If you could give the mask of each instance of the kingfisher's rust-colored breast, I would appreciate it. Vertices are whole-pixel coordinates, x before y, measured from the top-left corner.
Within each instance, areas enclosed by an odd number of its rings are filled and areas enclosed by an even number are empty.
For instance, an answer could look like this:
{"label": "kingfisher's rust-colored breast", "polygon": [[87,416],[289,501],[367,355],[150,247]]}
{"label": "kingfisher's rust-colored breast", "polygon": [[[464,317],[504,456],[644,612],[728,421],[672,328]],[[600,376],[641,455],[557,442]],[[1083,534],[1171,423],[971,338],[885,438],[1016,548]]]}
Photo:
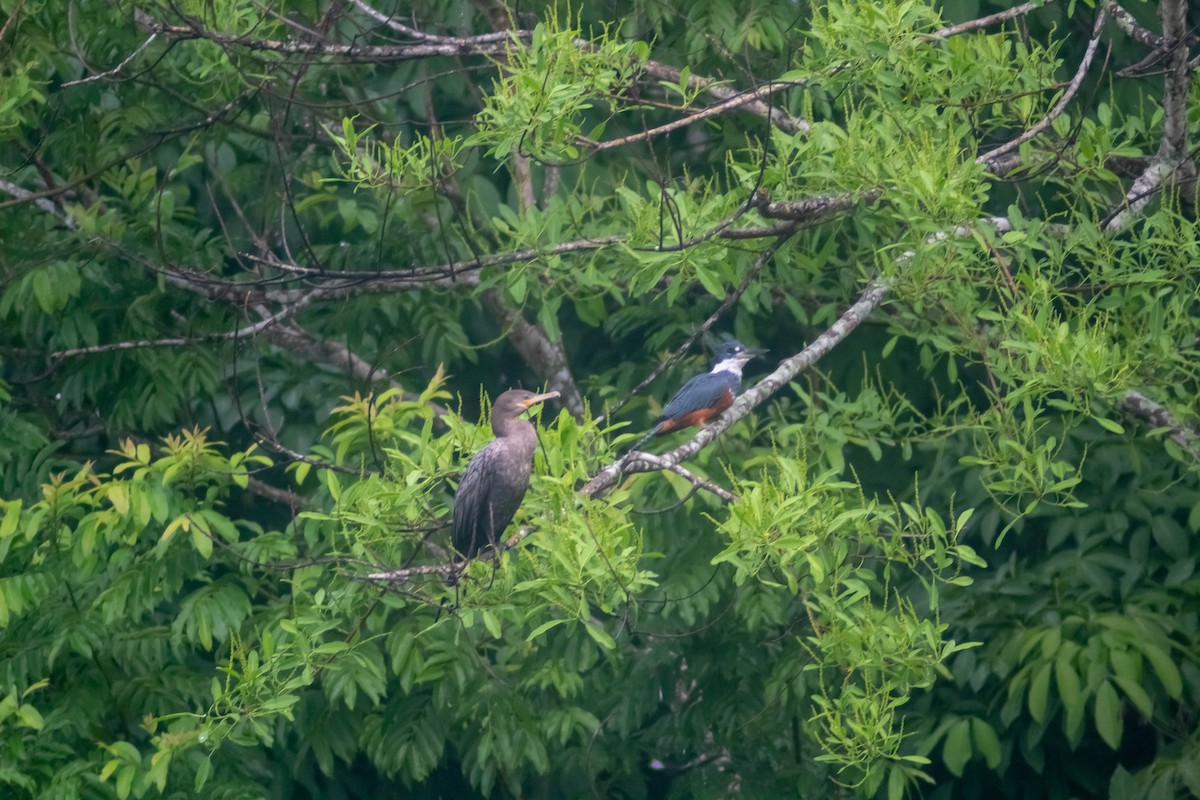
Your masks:
{"label": "kingfisher's rust-colored breast", "polygon": [[730,407],[734,400],[734,391],[727,387],[718,394],[715,404],[687,411],[663,420],[658,425],[657,434],[661,435],[684,428],[710,424],[720,417],[722,413]]}

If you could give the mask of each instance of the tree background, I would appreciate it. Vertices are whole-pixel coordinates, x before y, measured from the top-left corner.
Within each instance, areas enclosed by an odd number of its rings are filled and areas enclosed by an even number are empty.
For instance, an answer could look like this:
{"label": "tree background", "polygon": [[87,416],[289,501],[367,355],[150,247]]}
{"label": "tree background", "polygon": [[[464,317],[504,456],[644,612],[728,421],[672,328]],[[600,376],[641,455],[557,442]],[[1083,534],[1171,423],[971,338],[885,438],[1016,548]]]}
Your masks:
{"label": "tree background", "polygon": [[[1197,420],[1196,13],[1182,0],[1005,5],[982,2],[543,3],[167,2],[0,0],[0,499],[0,784],[15,797],[1094,797],[1200,797]],[[487,400],[510,386],[554,388],[563,397],[544,411],[534,482],[505,554],[446,584],[448,507],[465,459],[488,440]],[[624,452],[721,334],[770,350],[750,368],[744,396],[715,427]]]}

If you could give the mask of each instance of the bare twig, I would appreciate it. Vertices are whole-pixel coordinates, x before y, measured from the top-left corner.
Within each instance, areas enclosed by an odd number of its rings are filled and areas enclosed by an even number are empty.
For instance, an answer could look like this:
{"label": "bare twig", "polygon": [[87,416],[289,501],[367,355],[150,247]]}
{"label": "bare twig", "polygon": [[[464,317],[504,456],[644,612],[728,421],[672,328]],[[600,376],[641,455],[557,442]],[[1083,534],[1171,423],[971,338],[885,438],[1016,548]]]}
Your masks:
{"label": "bare twig", "polygon": [[349,576],[354,580],[361,582],[396,583],[416,577],[428,575],[438,575],[448,577],[461,570],[461,565],[453,562],[448,563],[433,564],[389,570],[360,576]]}
{"label": "bare twig", "polygon": [[0,42],[3,41],[11,27],[19,17],[24,5],[25,0],[20,0],[9,14],[2,27],[0,27]]}
{"label": "bare twig", "polygon": [[845,212],[859,205],[870,205],[880,199],[882,192],[876,188],[858,193],[846,193],[818,196],[796,200],[769,202],[759,206],[759,213],[764,217],[774,219],[785,219],[803,223],[810,223],[816,221],[823,221],[837,214]]}
{"label": "bare twig", "polygon": [[1107,13],[1107,9],[1102,7],[1097,13],[1091,38],[1075,75],[1061,98],[1043,119],[1014,139],[976,158],[978,164],[986,164],[996,158],[1016,148],[1021,144],[1035,137],[1051,125],[1054,120],[1063,113],[1080,89],[1095,55],[1100,39],[1100,35]]}
{"label": "bare twig", "polygon": [[[745,109],[750,112],[769,120],[774,126],[787,133],[809,132],[811,127],[807,121],[789,114],[780,108],[769,105],[761,100],[746,104]],[[692,74],[688,76],[687,88],[692,91],[701,90],[721,100],[729,99],[739,95],[738,91],[714,79]],[[682,78],[681,70],[653,61],[649,61],[642,65],[643,71],[649,76],[679,84]]]}
{"label": "bare twig", "polygon": [[309,503],[308,499],[289,490],[276,487],[252,477],[248,477],[247,490],[262,497],[284,504],[297,511],[307,508]]}
{"label": "bare twig", "polygon": [[379,11],[362,0],[352,0],[353,4],[373,19],[404,35],[419,41],[463,45],[502,42],[509,40],[515,35],[524,38],[528,37],[528,32],[522,31],[513,32],[503,31],[469,37],[454,37],[430,34],[400,23],[394,16]]}
{"label": "bare twig", "polygon": [[628,241],[623,234],[565,242],[543,248],[536,248],[425,267],[416,267],[355,272],[333,271],[322,268],[305,267],[244,252],[243,257],[300,277],[310,279],[328,279],[343,282],[343,286],[322,287],[319,292],[323,299],[336,298],[373,291],[389,291],[397,285],[448,286],[457,284],[472,286],[478,284],[478,271],[484,268],[531,262],[539,259],[576,252],[590,252]]}
{"label": "bare twig", "polygon": [[264,318],[253,325],[224,333],[195,337],[183,337],[152,340],[128,341],[63,350],[51,353],[50,358],[56,360],[109,352],[147,348],[188,346],[237,339],[250,338],[291,316],[310,302],[314,294],[310,291],[307,296],[276,314],[270,316],[263,309]]}
{"label": "bare twig", "polygon": [[283,55],[340,57],[348,60],[384,63],[394,63],[443,56],[457,57],[475,55],[501,56],[509,46],[508,37],[501,39],[491,37],[482,40],[476,37],[458,38],[447,38],[419,44],[373,45],[351,44],[334,44],[317,40],[310,41],[257,39],[205,29],[195,25],[171,25],[153,19],[140,9],[135,12],[135,19],[143,29],[176,40],[188,40],[201,39],[222,45],[239,47],[254,51],[279,53]]}
{"label": "bare twig", "polygon": [[1039,9],[1048,4],[1054,0],[1039,0],[1034,2],[1028,2],[1004,11],[943,28],[930,34],[930,38],[943,39],[1003,22]]}
{"label": "bare twig", "polygon": [[[354,580],[361,582],[392,583],[400,583],[415,577],[430,575],[440,575],[450,578],[464,569],[467,562],[459,561],[400,568],[358,576],[350,576]],[[513,547],[534,533],[536,528],[531,526],[521,528],[505,540],[499,552]],[[493,561],[498,555],[497,549],[487,549],[470,560],[474,561]]]}
{"label": "bare twig", "polygon": [[147,48],[158,38],[159,34],[155,33],[151,33],[149,37],[137,48],[128,56],[113,68],[104,72],[84,78],[71,81],[62,84],[62,88],[66,88],[115,77],[131,62],[142,52]]}
{"label": "bare twig", "polygon": [[676,463],[672,463],[664,457],[642,451],[635,451],[637,462],[651,465],[664,470],[674,472],[690,482],[695,487],[709,491],[728,503],[734,502],[739,498],[735,494],[709,481],[694,474]]}
{"label": "bare twig", "polygon": [[696,123],[738,107],[747,106],[757,102],[762,103],[760,98],[770,95],[773,91],[801,84],[794,82],[783,83],[773,82],[747,92],[736,92],[730,97],[720,101],[714,105],[694,112],[685,117],[660,126],[616,139],[598,143],[591,147],[591,152],[599,152],[623,146],[655,137]]}

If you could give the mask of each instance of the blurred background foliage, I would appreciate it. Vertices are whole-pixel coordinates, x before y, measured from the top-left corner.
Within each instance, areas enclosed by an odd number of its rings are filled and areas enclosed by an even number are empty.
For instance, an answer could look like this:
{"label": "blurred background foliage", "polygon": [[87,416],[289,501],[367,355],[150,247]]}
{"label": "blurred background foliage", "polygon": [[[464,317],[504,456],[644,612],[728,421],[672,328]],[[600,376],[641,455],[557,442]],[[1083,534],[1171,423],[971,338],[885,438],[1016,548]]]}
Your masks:
{"label": "blurred background foliage", "polygon": [[[973,2],[549,3],[188,0],[184,3],[0,0],[0,769],[2,793],[16,797],[689,797],[1200,798],[1200,622],[1195,173],[1194,11],[1180,1],[1027,4]],[[748,368],[748,386],[826,331],[868,286],[885,284],[888,295],[835,349],[682,465],[737,495],[731,504],[671,470],[627,477],[603,496],[579,489],[617,458],[687,377],[706,368],[705,340],[724,333],[769,350]],[[510,386],[558,389],[563,403],[542,410],[533,486],[512,530],[522,542],[448,585],[445,523],[464,460],[489,440],[489,400]],[[687,440],[679,433],[648,446],[663,453]],[[403,581],[368,578],[401,567]]]}

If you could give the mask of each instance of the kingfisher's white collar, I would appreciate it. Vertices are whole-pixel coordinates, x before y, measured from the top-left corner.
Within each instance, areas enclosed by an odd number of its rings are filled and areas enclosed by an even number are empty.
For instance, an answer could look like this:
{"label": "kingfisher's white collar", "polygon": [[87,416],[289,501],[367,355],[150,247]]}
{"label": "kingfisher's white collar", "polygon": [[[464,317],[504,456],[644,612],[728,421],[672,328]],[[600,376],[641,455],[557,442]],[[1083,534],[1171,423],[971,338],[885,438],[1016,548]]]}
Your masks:
{"label": "kingfisher's white collar", "polygon": [[746,359],[739,355],[732,358],[725,359],[715,364],[711,371],[712,373],[721,372],[730,372],[740,378],[742,375],[742,370],[745,363]]}

